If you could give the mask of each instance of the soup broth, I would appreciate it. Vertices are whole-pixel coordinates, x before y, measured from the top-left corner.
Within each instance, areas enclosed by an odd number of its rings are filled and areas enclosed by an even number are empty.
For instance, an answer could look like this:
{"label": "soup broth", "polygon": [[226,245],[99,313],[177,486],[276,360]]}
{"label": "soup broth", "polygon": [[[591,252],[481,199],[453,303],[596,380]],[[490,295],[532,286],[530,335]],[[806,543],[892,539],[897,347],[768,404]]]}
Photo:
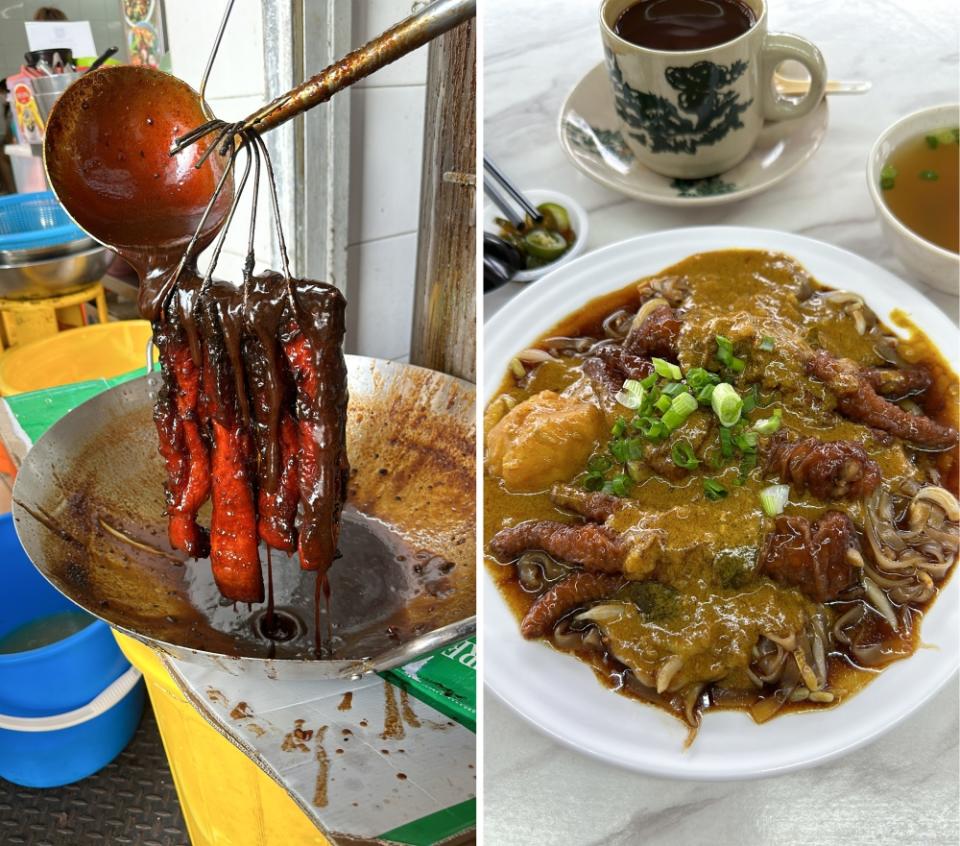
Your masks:
{"label": "soup broth", "polygon": [[903,224],[922,238],[954,253],[960,252],[960,185],[958,132],[955,128],[913,138],[897,147],[886,162],[881,175],[881,186],[884,201],[889,209]]}

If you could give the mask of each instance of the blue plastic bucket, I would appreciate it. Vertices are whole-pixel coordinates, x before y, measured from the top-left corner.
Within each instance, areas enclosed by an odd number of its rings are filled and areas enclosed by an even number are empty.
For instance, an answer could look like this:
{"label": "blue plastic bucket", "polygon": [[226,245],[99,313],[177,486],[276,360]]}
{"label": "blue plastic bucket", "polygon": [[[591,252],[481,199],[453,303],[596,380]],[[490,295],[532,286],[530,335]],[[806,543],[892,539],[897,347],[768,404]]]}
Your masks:
{"label": "blue plastic bucket", "polygon": [[[128,743],[140,719],[144,701],[143,684],[117,647],[107,624],[97,620],[77,633],[42,648],[0,655],[0,777],[30,787],[57,787],[87,776],[109,763]],[[38,618],[76,609],[75,605],[52,588],[31,564],[15,534],[11,514],[0,517],[0,637]]]}

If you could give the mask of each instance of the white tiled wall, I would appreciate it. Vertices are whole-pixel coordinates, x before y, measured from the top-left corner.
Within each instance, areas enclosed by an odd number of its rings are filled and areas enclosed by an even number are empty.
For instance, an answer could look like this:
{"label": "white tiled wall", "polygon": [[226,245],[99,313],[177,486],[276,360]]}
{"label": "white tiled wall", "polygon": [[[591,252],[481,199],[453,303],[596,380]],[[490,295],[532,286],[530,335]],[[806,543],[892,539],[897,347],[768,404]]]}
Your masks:
{"label": "white tiled wall", "polygon": [[[351,90],[351,195],[348,246],[348,351],[381,358],[405,358],[409,353],[416,260],[427,50],[423,48],[373,75]],[[354,3],[353,42],[358,45],[372,38],[411,13],[412,0],[372,0]]]}
{"label": "white tiled wall", "polygon": [[[236,0],[206,91],[207,99],[215,115],[224,120],[240,120],[266,102],[261,4],[257,0]],[[226,0],[164,0],[172,72],[194,87],[199,88],[210,50],[219,26]],[[250,190],[246,190],[217,266],[218,276],[240,277],[247,246]],[[274,248],[270,216],[262,213],[268,206],[262,205],[255,245],[260,269],[273,264]],[[201,257],[201,268],[205,267],[205,257]]]}
{"label": "white tiled wall", "polygon": [[[347,248],[348,352],[384,358],[405,358],[409,352],[415,274],[427,53],[424,48],[375,74],[340,96],[351,96],[350,202],[343,215],[348,229]],[[218,118],[239,119],[266,101],[260,4],[254,0],[237,0],[208,87],[208,99]],[[198,87],[223,7],[223,0],[164,0],[173,73]],[[353,44],[361,45],[410,13],[412,0],[358,0],[341,8],[352,14]],[[241,207],[218,265],[218,274],[239,274],[246,249],[246,209]],[[272,262],[274,242],[266,209],[262,204],[257,239],[258,264]],[[305,33],[305,38],[322,37],[320,33]],[[308,75],[320,68],[306,68]]]}

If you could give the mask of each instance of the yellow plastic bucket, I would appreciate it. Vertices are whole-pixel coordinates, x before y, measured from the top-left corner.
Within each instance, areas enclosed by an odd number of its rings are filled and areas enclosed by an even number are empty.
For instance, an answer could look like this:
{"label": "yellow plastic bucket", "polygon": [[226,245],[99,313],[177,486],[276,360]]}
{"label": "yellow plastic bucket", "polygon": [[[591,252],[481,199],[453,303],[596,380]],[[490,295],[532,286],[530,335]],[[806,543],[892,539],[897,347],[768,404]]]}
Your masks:
{"label": "yellow plastic bucket", "polygon": [[137,641],[114,631],[121,649],[131,663],[143,673],[193,846],[329,846],[329,842],[281,787],[208,723],[186,699],[153,650]]}
{"label": "yellow plastic bucket", "polygon": [[55,335],[14,347],[0,354],[0,396],[7,396],[69,383],[121,375],[144,365],[147,342],[151,336],[150,322],[142,320],[133,320],[98,324],[66,331]]}

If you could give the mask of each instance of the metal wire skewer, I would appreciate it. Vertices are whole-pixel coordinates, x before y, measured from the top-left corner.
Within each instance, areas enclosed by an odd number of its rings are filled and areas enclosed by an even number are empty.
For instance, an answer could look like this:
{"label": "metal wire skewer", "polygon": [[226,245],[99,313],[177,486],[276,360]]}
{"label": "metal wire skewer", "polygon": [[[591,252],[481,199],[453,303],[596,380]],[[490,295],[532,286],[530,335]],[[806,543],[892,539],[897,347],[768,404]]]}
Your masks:
{"label": "metal wire skewer", "polygon": [[[248,239],[248,247],[243,266],[243,307],[246,314],[250,280],[253,273],[255,262],[255,236],[259,193],[260,171],[260,163],[259,148],[256,149],[257,154],[254,159],[255,167]],[[256,148],[256,144],[251,144],[251,148]],[[248,142],[252,136],[247,136]]]}
{"label": "metal wire skewer", "polygon": [[[293,89],[258,110],[236,125],[235,134],[251,132],[263,133],[328,100],[336,93],[475,16],[477,0],[436,0],[416,12],[366,44],[350,53]],[[216,129],[211,121],[174,140],[170,152],[173,156]],[[232,0],[226,10],[200,89],[201,98],[205,91],[206,79],[214,61],[232,4]]]}
{"label": "metal wire skewer", "polygon": [[[227,0],[219,28],[210,52],[199,89],[202,108],[211,119],[174,140],[170,150],[172,156],[216,132],[216,137],[205,149],[194,166],[199,169],[215,151],[230,158],[227,165],[176,270],[162,293],[162,303],[166,303],[185,266],[196,259],[194,253],[212,209],[221,196],[240,150],[247,150],[247,163],[214,246],[201,289],[208,287],[251,170],[256,174],[249,234],[248,251],[244,264],[244,297],[255,264],[254,246],[261,157],[266,171],[287,296],[295,315],[297,310],[280,212],[275,178],[269,153],[260,134],[329,99],[338,91],[475,16],[477,0],[436,0],[286,94],[278,98],[243,121],[231,123],[213,118],[206,105],[205,92],[235,1]],[[540,214],[533,210],[535,220]]]}
{"label": "metal wire skewer", "polygon": [[[223,248],[228,230],[234,216],[251,170],[252,161],[257,152],[252,145],[245,141],[237,149],[234,158],[238,155],[241,150],[245,150],[247,154],[245,168],[234,193],[234,197],[214,246],[210,261],[200,289],[201,296],[211,283],[213,273]],[[255,211],[251,213],[251,218],[254,219]],[[259,173],[259,166],[256,171]]]}
{"label": "metal wire skewer", "polygon": [[218,32],[216,37],[204,71],[199,90],[200,98],[204,109],[206,113],[205,91],[211,71],[220,47],[224,34],[235,0],[228,0],[222,18]]}
{"label": "metal wire skewer", "polygon": [[160,295],[161,313],[165,308],[166,304],[176,285],[184,268],[190,260],[194,258],[194,251],[210,213],[219,198],[230,175],[233,171],[236,160],[236,151],[232,151],[227,165],[202,215],[197,227],[182,256],[174,272],[164,286]]}
{"label": "metal wire skewer", "polygon": [[297,315],[297,306],[293,291],[287,251],[283,232],[277,192],[272,164],[266,145],[260,135],[253,131],[252,136],[260,148],[264,159],[270,188],[274,220],[286,286],[286,291],[293,315]]}

